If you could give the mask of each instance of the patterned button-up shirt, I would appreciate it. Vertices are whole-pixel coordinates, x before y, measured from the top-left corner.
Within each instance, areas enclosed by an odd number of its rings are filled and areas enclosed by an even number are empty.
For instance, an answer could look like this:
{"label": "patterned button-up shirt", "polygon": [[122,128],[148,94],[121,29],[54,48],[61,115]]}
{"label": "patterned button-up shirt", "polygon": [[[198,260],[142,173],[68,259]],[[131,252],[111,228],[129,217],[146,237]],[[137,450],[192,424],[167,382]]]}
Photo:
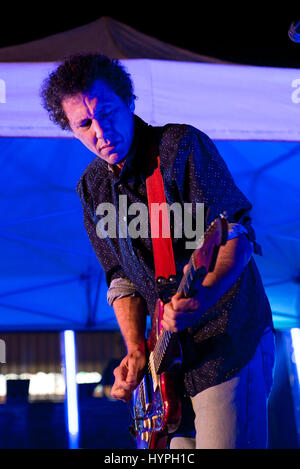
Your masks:
{"label": "patterned button-up shirt", "polygon": [[[132,286],[128,293],[138,292],[145,300],[149,313],[153,313],[158,296],[155,286],[154,265],[151,236],[143,237],[117,236],[99,237],[96,229],[101,216],[96,214],[99,204],[110,202],[116,209],[116,220],[119,220],[119,195],[127,195],[127,205],[137,202],[147,204],[146,179],[149,174],[149,162],[153,149],[157,146],[167,202],[171,206],[174,202],[185,203],[203,203],[206,227],[221,213],[226,212],[229,223],[239,223],[245,227],[250,240],[258,251],[250,216],[251,204],[236,185],[224,161],[207,135],[191,126],[180,124],[169,124],[163,127],[151,127],[135,116],[135,137],[130,151],[120,174],[116,175],[112,167],[99,158],[95,158],[87,167],[80,179],[77,188],[83,206],[84,224],[95,252],[105,272],[108,288],[113,280],[122,279]],[[190,329],[179,335],[181,341],[184,359],[182,371],[186,394],[193,396],[208,387],[222,382],[234,376],[251,358],[266,327],[272,327],[271,310],[255,262],[252,257],[238,280],[228,292],[211,308],[204,314],[198,326]],[[176,268],[179,275],[191,256],[191,250],[186,248],[186,239],[184,235],[173,239],[173,246]],[[127,215],[126,220],[127,226],[134,217]]]}

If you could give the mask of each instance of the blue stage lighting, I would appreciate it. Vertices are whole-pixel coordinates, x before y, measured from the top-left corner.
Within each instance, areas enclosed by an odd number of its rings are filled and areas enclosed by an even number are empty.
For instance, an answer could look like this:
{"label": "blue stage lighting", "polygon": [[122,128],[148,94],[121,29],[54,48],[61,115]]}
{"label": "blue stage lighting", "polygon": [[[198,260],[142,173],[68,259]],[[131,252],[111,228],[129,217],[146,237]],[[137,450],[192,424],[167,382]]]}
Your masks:
{"label": "blue stage lighting", "polygon": [[66,383],[66,389],[67,421],[69,437],[69,446],[72,450],[78,448],[79,442],[79,422],[78,399],[77,394],[76,371],[76,358],[75,335],[74,331],[70,330],[66,330],[63,332],[64,354],[65,377]]}

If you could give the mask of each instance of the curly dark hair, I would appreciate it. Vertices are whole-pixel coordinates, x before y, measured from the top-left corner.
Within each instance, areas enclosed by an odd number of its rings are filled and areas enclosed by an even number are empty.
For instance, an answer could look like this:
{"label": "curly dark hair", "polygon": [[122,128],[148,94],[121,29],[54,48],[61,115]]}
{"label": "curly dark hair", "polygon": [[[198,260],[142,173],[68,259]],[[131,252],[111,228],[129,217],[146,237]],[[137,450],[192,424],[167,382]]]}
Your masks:
{"label": "curly dark hair", "polygon": [[109,58],[103,55],[94,53],[73,55],[67,58],[43,81],[40,92],[43,106],[49,114],[49,118],[63,130],[70,130],[68,119],[63,109],[62,104],[63,99],[90,90],[94,82],[99,79],[106,83],[127,105],[136,97],[133,93],[133,84],[130,76],[118,60]]}

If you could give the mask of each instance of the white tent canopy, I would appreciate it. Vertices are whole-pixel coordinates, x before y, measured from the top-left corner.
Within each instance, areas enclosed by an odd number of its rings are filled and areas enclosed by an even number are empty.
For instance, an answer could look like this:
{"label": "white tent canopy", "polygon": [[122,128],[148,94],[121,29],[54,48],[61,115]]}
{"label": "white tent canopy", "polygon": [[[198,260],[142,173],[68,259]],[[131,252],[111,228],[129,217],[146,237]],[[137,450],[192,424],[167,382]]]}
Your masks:
{"label": "white tent canopy", "polygon": [[[191,124],[207,133],[213,139],[239,140],[300,141],[299,115],[300,103],[300,70],[262,67],[139,59],[128,59],[122,61],[134,79],[135,93],[138,97],[136,104],[136,113],[152,125],[160,125],[170,122],[182,122]],[[41,82],[56,65],[55,63],[0,63],[0,136],[13,137],[70,137],[70,134],[61,131],[51,123],[41,105],[39,94]]]}
{"label": "white tent canopy", "polygon": [[[1,330],[15,330],[112,329],[117,327],[112,308],[106,303],[106,287],[103,272],[92,250],[82,224],[81,206],[75,188],[82,171],[94,156],[67,132],[62,132],[50,122],[40,103],[39,90],[42,81],[55,66],[56,58],[47,62],[20,62],[15,53],[16,63],[0,57],[0,105],[1,219],[0,228],[1,250],[0,279],[0,300]],[[300,70],[231,65],[200,60],[191,61],[131,58],[121,58],[135,82],[136,113],[150,124],[160,125],[170,122],[183,122],[193,125],[208,134],[215,142],[239,186],[253,204],[253,221],[258,241],[263,247],[263,257],[255,256],[271,303],[276,328],[299,326],[300,304],[300,214],[299,167],[300,137]]]}

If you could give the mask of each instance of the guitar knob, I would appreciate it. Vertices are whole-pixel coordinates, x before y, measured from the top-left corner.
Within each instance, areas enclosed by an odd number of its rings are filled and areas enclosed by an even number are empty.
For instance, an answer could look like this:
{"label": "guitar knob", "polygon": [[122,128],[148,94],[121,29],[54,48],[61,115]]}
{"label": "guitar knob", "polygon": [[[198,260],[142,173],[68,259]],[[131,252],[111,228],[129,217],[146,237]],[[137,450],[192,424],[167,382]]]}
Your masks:
{"label": "guitar knob", "polygon": [[152,418],[153,426],[155,428],[159,427],[160,425],[160,417],[158,415],[154,415]]}
{"label": "guitar knob", "polygon": [[151,419],[149,418],[145,420],[144,423],[144,428],[151,429],[152,425]]}
{"label": "guitar knob", "polygon": [[143,432],[141,435],[141,439],[144,441],[148,442],[149,441],[149,437],[150,433],[148,432]]}

